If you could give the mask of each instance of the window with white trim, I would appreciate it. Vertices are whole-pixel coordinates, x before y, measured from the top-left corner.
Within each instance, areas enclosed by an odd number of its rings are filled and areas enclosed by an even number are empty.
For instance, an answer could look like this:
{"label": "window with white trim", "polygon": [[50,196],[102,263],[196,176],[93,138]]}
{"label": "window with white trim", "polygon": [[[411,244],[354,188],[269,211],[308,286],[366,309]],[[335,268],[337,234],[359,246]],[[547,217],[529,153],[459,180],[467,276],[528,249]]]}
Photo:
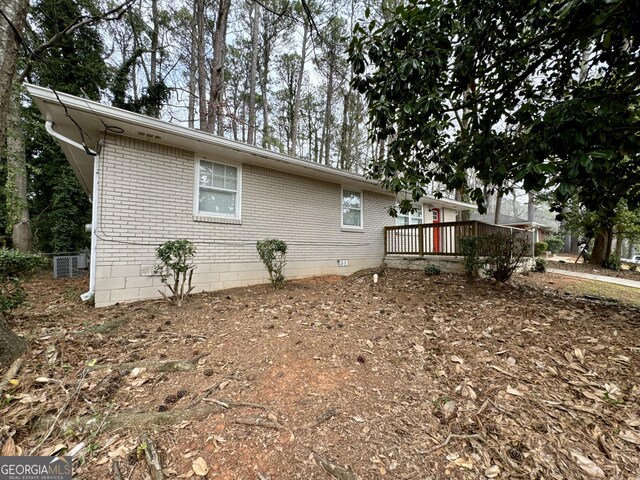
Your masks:
{"label": "window with white trim", "polygon": [[342,192],[342,226],[348,228],[362,228],[363,224],[362,217],[363,209],[362,192],[353,190],[343,189]]}
{"label": "window with white trim", "polygon": [[197,213],[201,214],[236,218],[240,218],[240,185],[241,177],[240,167],[204,160],[199,160],[197,186],[197,198],[196,203]]}
{"label": "window with white trim", "polygon": [[414,204],[413,207],[415,211],[404,214],[400,213],[399,206],[398,207],[398,213],[396,219],[396,225],[414,225],[423,223],[422,218],[423,220],[422,209],[422,205],[418,204]]}

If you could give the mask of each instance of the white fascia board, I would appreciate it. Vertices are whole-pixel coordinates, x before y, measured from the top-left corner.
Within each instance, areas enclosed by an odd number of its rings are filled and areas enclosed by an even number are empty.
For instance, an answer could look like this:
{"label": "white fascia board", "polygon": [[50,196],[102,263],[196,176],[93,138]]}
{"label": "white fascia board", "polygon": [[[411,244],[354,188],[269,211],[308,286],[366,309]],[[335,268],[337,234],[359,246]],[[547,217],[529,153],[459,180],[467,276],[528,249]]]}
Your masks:
{"label": "white fascia board", "polygon": [[[366,178],[360,175],[300,159],[254,146],[231,140],[205,132],[146,116],[60,92],[54,93],[51,89],[30,84],[24,84],[28,92],[47,120],[51,120],[54,124],[70,122],[61,106],[60,100],[70,113],[83,116],[86,121],[81,123],[83,129],[89,129],[92,137],[99,139],[104,132],[105,124],[123,128],[126,136],[163,144],[202,154],[210,153],[211,148],[239,154],[243,157],[240,161],[277,170],[281,170],[308,177],[338,183],[344,186],[383,193],[391,196],[394,194],[382,188],[378,181]],[[478,208],[474,205],[453,200],[423,197],[421,204],[426,202],[459,210],[472,210]],[[151,138],[137,135],[137,129],[157,133]],[[73,161],[79,164],[82,160],[82,152],[74,152]],[[82,184],[91,185],[90,179],[84,179]],[[91,160],[92,166],[93,160],[87,155],[86,161]],[[80,168],[76,165],[72,165],[76,171]],[[95,149],[98,145],[88,145]]]}
{"label": "white fascia board", "polygon": [[547,225],[536,222],[511,222],[507,223],[501,223],[500,225],[506,226],[521,225],[525,225],[531,227],[539,227],[542,229],[546,229],[553,230],[553,228]]}

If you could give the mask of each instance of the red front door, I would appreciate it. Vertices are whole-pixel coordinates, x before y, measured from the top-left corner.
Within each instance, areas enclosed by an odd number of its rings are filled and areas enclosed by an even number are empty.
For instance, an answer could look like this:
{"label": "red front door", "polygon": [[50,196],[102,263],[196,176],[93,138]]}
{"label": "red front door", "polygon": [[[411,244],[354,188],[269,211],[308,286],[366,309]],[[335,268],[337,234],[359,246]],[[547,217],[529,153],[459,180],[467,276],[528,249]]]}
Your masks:
{"label": "red front door", "polygon": [[[434,253],[440,253],[440,227],[434,227],[433,232],[433,241]],[[440,223],[440,209],[434,208],[432,211],[433,218],[432,222],[433,224]]]}

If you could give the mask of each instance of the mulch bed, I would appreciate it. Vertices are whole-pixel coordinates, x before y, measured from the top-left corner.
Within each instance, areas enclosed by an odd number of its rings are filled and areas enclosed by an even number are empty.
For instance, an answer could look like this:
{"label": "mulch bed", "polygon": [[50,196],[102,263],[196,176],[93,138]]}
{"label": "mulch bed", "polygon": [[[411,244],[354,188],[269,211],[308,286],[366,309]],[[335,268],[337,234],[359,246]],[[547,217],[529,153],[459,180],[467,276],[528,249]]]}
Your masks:
{"label": "mulch bed", "polygon": [[12,327],[29,338],[31,346],[16,385],[11,385],[0,408],[0,447],[7,453],[53,454],[84,443],[75,465],[75,479],[114,479],[114,468],[125,478],[142,479],[149,475],[141,433],[154,440],[165,478],[276,479],[542,478],[546,479],[633,478],[640,469],[640,342],[640,311],[629,306],[578,299],[563,292],[532,287],[525,275],[504,286],[486,281],[469,284],[456,275],[426,276],[422,271],[387,270],[375,286],[368,272],[346,278],[332,277],[290,283],[277,292],[266,285],[194,295],[182,309],[157,300],[97,309],[78,303],[85,280],[55,281],[41,276],[30,287],[32,305],[20,311]]}

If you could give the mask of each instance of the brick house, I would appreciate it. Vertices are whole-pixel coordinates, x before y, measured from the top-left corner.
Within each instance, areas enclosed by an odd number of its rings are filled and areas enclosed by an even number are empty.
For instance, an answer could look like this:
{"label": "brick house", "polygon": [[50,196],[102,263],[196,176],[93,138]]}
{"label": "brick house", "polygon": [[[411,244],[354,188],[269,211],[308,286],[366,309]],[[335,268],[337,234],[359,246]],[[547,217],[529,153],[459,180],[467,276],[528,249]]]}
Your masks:
{"label": "brick house", "polygon": [[374,182],[361,176],[226,139],[199,131],[32,85],[26,85],[28,92],[45,118],[47,130],[56,138],[81,184],[92,200],[92,235],[89,297],[93,295],[97,307],[128,301],[160,297],[158,290],[164,288],[154,270],[156,246],[168,240],[186,238],[197,246],[196,268],[193,279],[198,292],[267,282],[268,275],[257,254],[256,241],[266,238],[279,238],[289,245],[288,262],[285,272],[288,279],[330,274],[349,274],[360,269],[379,266],[384,258],[384,227],[388,225],[455,221],[456,211],[474,208],[469,204],[449,200],[423,199],[416,213],[394,219],[387,212],[397,199]]}

